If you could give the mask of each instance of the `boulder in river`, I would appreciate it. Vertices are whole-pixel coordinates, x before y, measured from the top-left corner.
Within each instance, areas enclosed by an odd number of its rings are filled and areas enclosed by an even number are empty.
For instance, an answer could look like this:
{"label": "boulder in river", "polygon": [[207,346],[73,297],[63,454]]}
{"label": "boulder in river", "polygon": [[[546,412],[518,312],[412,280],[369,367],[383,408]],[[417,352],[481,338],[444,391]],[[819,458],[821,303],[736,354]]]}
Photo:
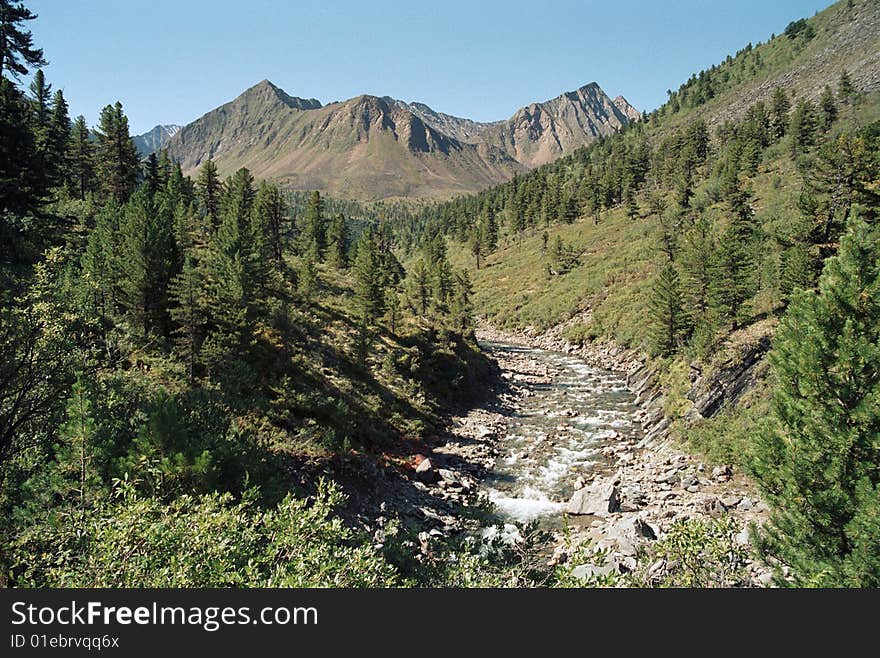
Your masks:
{"label": "boulder in river", "polygon": [[592,485],[575,491],[570,500],[566,511],[570,515],[595,515],[600,516],[617,512],[620,506],[619,491],[613,480],[605,479],[597,479]]}

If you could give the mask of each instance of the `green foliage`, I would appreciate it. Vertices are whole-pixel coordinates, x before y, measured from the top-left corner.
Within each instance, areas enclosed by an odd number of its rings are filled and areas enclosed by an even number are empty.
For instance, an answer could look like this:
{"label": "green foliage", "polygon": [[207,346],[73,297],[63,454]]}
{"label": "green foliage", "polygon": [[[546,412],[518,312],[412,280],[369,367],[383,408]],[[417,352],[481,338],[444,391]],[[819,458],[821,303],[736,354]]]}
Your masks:
{"label": "green foliage", "polygon": [[762,537],[761,548],[767,556],[792,569],[793,584],[875,586],[879,583],[876,525],[880,465],[877,439],[880,434],[880,409],[878,403],[880,356],[880,261],[876,231],[856,217],[842,241],[839,255],[828,260],[819,282],[819,292],[801,291],[795,293],[774,341],[771,359],[775,380],[772,418],[757,438],[753,471],[773,509],[771,523]]}
{"label": "green foliage", "polygon": [[337,487],[322,482],[313,501],[289,496],[272,509],[260,509],[252,492],[237,503],[228,495],[179,496],[169,504],[140,496],[129,482],[120,482],[111,496],[101,501],[88,518],[86,535],[78,540],[84,546],[81,553],[59,562],[52,547],[70,546],[65,525],[33,527],[11,545],[13,568],[22,584],[62,587],[386,587],[398,584],[395,572],[376,549],[353,535],[332,512],[343,500]]}
{"label": "green foliage", "polygon": [[693,518],[674,522],[665,535],[649,547],[647,554],[640,556],[641,569],[629,577],[630,584],[637,586],[688,588],[729,588],[743,585],[748,577],[746,566],[749,555],[748,546],[740,544],[736,537],[744,530],[732,516],[723,516],[716,519]]}
{"label": "green foliage", "polygon": [[679,274],[675,267],[672,263],[667,263],[660,272],[654,285],[651,303],[651,320],[653,325],[652,342],[654,353],[660,355],[667,355],[675,352],[679,345],[688,324],[688,320],[684,310]]}

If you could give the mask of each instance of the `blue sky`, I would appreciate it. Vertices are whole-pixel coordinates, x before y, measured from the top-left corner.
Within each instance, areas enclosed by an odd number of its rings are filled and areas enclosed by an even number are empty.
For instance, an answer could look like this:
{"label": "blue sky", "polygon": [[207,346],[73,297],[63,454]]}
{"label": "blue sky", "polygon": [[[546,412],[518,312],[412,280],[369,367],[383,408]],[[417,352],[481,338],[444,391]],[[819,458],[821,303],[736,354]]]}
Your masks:
{"label": "blue sky", "polygon": [[41,16],[29,25],[51,64],[44,70],[49,81],[66,92],[73,115],[84,114],[93,125],[103,104],[122,100],[134,134],[144,132],[159,123],[188,123],[266,77],[293,95],[317,98],[325,103],[368,93],[424,102],[441,111],[480,120],[503,119],[520,107],[596,81],[611,95],[623,94],[637,108],[651,110],[663,102],[667,88],[675,88],[693,72],[712,65],[750,42],[765,41],[771,33],[780,33],[789,21],[812,14],[830,4],[829,0],[692,0],[642,1],[546,0],[539,2],[485,0],[416,2],[301,0],[30,0],[27,4]]}

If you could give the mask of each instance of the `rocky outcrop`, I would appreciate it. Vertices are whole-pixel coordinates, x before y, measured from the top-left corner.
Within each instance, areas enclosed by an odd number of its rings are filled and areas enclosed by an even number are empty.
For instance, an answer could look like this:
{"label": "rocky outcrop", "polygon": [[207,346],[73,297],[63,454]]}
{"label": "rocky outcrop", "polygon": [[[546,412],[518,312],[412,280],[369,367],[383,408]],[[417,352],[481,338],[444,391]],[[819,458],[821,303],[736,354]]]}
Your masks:
{"label": "rocky outcrop", "polygon": [[709,373],[705,374],[700,364],[692,364],[692,386],[687,396],[694,404],[685,417],[690,420],[702,418],[710,418],[716,415],[725,407],[736,403],[743,395],[756,385],[756,374],[771,346],[771,336],[766,334],[761,336],[754,342],[745,344]]}

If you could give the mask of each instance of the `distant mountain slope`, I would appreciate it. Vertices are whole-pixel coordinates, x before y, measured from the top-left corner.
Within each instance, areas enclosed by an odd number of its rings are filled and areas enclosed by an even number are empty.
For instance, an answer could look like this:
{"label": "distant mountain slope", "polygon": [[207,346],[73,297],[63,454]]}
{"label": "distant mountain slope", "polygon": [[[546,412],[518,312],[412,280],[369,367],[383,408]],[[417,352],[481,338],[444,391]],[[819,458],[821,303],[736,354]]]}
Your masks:
{"label": "distant mountain slope", "polygon": [[513,174],[550,160],[616,130],[639,114],[626,105],[623,111],[594,83],[553,100],[523,108],[507,121],[482,123],[438,112],[423,104],[367,95],[323,106],[317,100],[292,97],[265,79],[230,102],[214,110],[180,130],[167,145],[187,173],[196,170],[207,158],[213,158],[224,176],[244,165],[259,177],[275,179],[291,189],[317,189],[336,196],[361,199],[409,198],[440,198],[476,191],[511,178]]}
{"label": "distant mountain slope", "polygon": [[134,143],[140,156],[144,157],[162,148],[167,142],[172,137],[182,128],[177,125],[170,124],[168,125],[158,125],[146,133],[132,137]]}
{"label": "distant mountain slope", "polygon": [[614,133],[631,120],[639,118],[639,114],[621,97],[613,100],[594,82],[545,102],[532,104],[519,110],[508,120],[487,128],[480,134],[480,139],[504,151],[529,168],[548,163],[599,137]]}

